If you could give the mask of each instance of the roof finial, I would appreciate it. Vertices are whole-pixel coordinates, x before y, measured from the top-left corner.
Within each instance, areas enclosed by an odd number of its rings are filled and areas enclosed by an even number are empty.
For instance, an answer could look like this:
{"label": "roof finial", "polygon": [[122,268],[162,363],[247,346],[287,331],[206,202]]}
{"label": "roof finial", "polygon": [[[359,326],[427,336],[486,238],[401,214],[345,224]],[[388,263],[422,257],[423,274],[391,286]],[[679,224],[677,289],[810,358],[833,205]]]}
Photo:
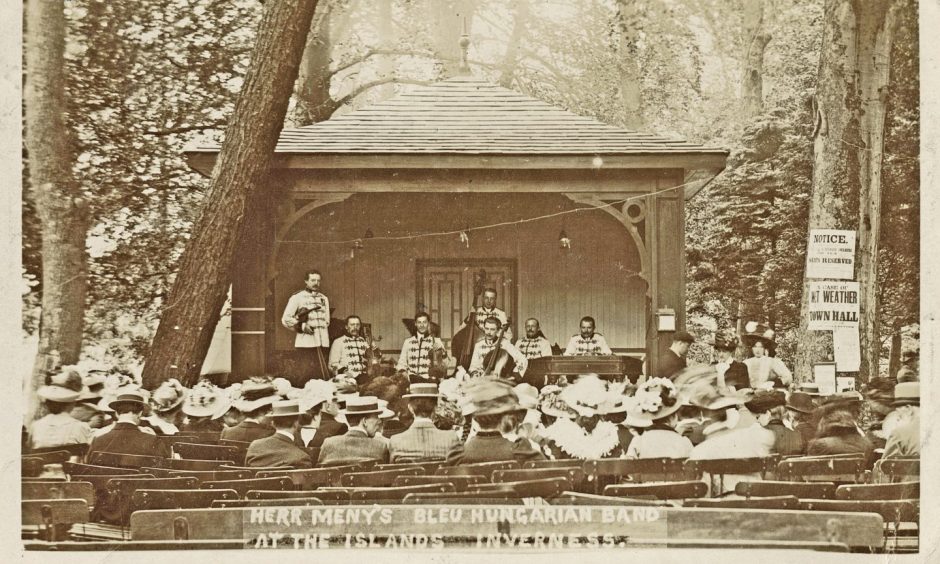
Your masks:
{"label": "roof finial", "polygon": [[467,27],[467,20],[466,16],[463,16],[463,32],[458,43],[461,49],[460,60],[458,71],[458,75],[470,75],[470,69],[468,61],[468,47],[470,43],[470,39]]}

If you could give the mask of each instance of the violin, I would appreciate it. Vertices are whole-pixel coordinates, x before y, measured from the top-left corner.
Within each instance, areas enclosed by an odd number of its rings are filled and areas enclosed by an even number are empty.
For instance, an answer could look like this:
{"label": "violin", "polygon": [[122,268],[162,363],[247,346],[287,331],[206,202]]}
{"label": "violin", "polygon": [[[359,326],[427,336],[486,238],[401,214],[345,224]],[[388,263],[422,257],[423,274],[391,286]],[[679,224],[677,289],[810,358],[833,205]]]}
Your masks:
{"label": "violin", "polygon": [[429,354],[429,364],[428,375],[429,379],[436,381],[443,379],[446,375],[446,368],[445,351],[443,347],[434,347]]}
{"label": "violin", "polygon": [[364,337],[367,343],[364,359],[364,372],[370,381],[382,375],[382,361],[383,359],[381,351],[377,344],[381,340],[381,336],[377,337],[373,337],[371,330],[371,326],[364,324],[362,329]]}

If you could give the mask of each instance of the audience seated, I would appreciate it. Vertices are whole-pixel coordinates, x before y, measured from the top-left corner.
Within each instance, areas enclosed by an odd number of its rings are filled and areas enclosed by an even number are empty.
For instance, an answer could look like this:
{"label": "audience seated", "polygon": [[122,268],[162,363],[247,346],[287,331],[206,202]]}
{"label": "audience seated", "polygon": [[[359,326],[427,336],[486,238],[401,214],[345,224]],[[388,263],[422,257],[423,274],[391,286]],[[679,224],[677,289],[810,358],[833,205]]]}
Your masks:
{"label": "audience seated", "polygon": [[784,391],[758,391],[751,400],[745,403],[745,407],[755,415],[759,424],[773,433],[775,438],[771,452],[783,455],[793,455],[802,454],[805,449],[802,438],[800,433],[785,426],[783,422],[786,411],[785,405],[786,401]]}
{"label": "audience seated", "polygon": [[223,429],[221,439],[250,442],[273,435],[275,430],[266,417],[270,411],[273,403],[282,399],[276,394],[274,385],[269,378],[255,377],[243,382],[240,391],[240,397],[232,402],[231,407],[242,413],[241,421],[237,425]]}
{"label": "audience seated", "polygon": [[93,431],[89,425],[72,417],[70,412],[81,396],[83,388],[82,378],[76,371],[66,371],[46,377],[46,386],[40,387],[37,393],[47,414],[31,423],[28,430],[28,447],[36,449],[56,447],[65,445],[88,444],[92,439]]}
{"label": "audience seated", "polygon": [[920,457],[920,415],[919,411],[920,393],[919,382],[904,382],[897,385],[894,391],[894,397],[893,406],[897,408],[887,416],[893,420],[893,428],[886,429],[887,439],[883,458]]}
{"label": "audience seated", "polygon": [[384,463],[389,461],[389,451],[386,443],[374,437],[381,426],[381,419],[393,417],[394,413],[380,405],[378,398],[371,396],[354,396],[346,399],[346,408],[340,411],[349,427],[348,431],[343,435],[330,437],[324,440],[319,452],[319,465],[337,464],[350,460],[372,460]]}
{"label": "audience seated", "polygon": [[416,383],[410,385],[408,393],[403,396],[408,402],[408,408],[413,416],[413,422],[408,429],[390,438],[389,446],[390,459],[392,463],[416,460],[429,460],[444,459],[449,451],[456,447],[459,443],[458,435],[453,431],[439,430],[433,424],[431,418],[436,408],[440,394],[436,383]]}
{"label": "audience seated", "polygon": [[301,411],[297,399],[273,402],[269,417],[275,431],[272,435],[255,440],[249,445],[246,456],[246,465],[252,467],[263,467],[267,468],[284,467],[290,467],[299,469],[312,468],[313,464],[308,452],[295,444],[295,439],[299,433]]}
{"label": "audience seated", "polygon": [[676,430],[676,426],[679,420],[679,412],[683,405],[676,386],[672,381],[662,378],[653,378],[640,385],[634,397],[641,417],[649,420],[649,425],[644,429],[643,433],[632,441],[626,453],[626,458],[636,459],[643,458],[688,458],[693,448],[691,441]]}
{"label": "audience seated", "polygon": [[156,435],[144,432],[138,427],[146,404],[145,394],[138,390],[127,390],[120,393],[108,402],[108,406],[116,413],[117,419],[112,430],[94,439],[89,448],[88,455],[97,452],[105,452],[136,455],[156,456],[165,458],[169,456],[169,449],[166,443],[160,440]]}

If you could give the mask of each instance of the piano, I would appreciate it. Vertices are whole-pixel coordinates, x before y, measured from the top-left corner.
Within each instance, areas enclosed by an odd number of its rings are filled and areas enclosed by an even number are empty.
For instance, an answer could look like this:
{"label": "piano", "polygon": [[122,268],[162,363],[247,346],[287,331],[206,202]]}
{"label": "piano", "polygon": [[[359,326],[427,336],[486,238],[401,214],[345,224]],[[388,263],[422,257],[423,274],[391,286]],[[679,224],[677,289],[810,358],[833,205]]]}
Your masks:
{"label": "piano", "polygon": [[557,355],[530,360],[525,374],[524,381],[539,388],[563,375],[572,376],[589,373],[596,373],[603,379],[620,381],[627,378],[634,383],[642,372],[642,360],[631,356],[611,355],[585,356],[568,356]]}

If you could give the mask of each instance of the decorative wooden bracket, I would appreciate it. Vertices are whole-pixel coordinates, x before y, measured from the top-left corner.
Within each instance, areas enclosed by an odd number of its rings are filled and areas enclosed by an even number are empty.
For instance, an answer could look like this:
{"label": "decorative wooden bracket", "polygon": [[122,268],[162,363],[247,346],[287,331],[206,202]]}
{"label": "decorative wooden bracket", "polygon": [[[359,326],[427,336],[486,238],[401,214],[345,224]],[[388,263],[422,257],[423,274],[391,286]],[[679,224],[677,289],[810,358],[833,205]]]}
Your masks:
{"label": "decorative wooden bracket", "polygon": [[[327,205],[344,201],[350,197],[352,193],[323,193],[312,199],[305,198],[301,200],[289,198],[278,207],[276,214],[276,230],[272,249],[267,266],[267,278],[266,282],[270,283],[277,275],[277,260],[281,243],[293,227],[302,219],[317,208]],[[299,202],[304,202],[301,206],[297,208]]]}

